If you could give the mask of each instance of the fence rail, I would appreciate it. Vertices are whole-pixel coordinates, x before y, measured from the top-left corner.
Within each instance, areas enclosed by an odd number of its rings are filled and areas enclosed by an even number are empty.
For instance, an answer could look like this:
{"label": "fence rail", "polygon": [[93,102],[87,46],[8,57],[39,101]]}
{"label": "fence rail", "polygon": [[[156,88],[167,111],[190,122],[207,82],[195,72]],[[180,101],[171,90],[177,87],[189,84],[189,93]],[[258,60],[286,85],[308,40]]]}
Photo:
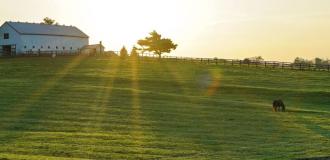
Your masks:
{"label": "fence rail", "polygon": [[[295,63],[288,62],[270,61],[247,61],[235,59],[229,59],[207,58],[196,58],[188,57],[166,56],[162,56],[162,59],[173,61],[184,62],[199,63],[201,64],[216,65],[233,66],[246,67],[265,68],[276,69],[274,68],[283,69],[299,70],[303,71],[307,70],[312,71],[326,71],[330,72],[330,64],[319,65],[317,64]],[[80,52],[56,51],[37,51],[31,52],[33,51],[29,51],[19,55],[20,56],[50,56],[54,54],[61,56],[71,56],[78,55],[82,54]],[[149,53],[145,53],[143,54],[139,54],[140,59],[151,59],[155,60],[158,59],[158,56]],[[107,55],[106,51],[105,53],[101,54],[93,54],[96,55]]]}
{"label": "fence rail", "polygon": [[[324,65],[318,64],[294,63],[289,62],[269,61],[247,61],[235,59],[228,59],[206,58],[197,58],[185,57],[167,56],[163,56],[162,59],[164,59],[174,61],[189,62],[205,64],[212,65],[222,65],[229,66],[250,67],[260,68],[279,69],[289,69],[293,70],[310,71],[326,71],[330,72],[330,64],[322,64]],[[140,57],[143,58],[151,58],[155,59],[159,57],[149,54],[141,54]]]}

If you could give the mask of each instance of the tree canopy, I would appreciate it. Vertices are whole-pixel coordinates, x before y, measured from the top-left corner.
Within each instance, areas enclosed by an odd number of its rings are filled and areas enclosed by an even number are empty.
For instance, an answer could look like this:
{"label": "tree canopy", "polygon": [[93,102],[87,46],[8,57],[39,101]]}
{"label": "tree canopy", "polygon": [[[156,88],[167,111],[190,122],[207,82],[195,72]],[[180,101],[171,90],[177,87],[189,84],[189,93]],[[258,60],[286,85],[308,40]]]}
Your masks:
{"label": "tree canopy", "polygon": [[313,62],[309,60],[299,57],[296,57],[294,61],[294,64],[305,64],[303,65],[308,64],[312,64]]}
{"label": "tree canopy", "polygon": [[138,51],[137,53],[138,47],[137,49],[134,45],[133,48],[132,48],[130,56],[135,58],[139,56]]}
{"label": "tree canopy", "polygon": [[128,52],[125,46],[123,46],[123,47],[120,51],[120,57],[123,58],[129,57],[128,56]]}
{"label": "tree canopy", "polygon": [[162,38],[162,36],[158,33],[156,31],[152,31],[154,32],[149,33],[149,36],[145,38],[138,41],[138,45],[142,47],[142,52],[143,52],[147,51],[152,52],[157,55],[158,55],[160,59],[163,53],[170,53],[171,51],[176,49],[178,45],[173,43],[171,39],[167,38]]}
{"label": "tree canopy", "polygon": [[318,67],[322,66],[323,65],[330,65],[330,60],[328,59],[324,59],[316,57],[315,59],[311,60],[305,59],[300,57],[296,57],[293,63],[296,64],[300,64],[305,65],[314,64]]}
{"label": "tree canopy", "polygon": [[42,23],[50,25],[54,25],[55,24],[55,20],[48,17],[46,17],[44,18]]}
{"label": "tree canopy", "polygon": [[255,56],[257,57],[245,58],[243,61],[243,63],[247,64],[252,62],[256,63],[260,63],[264,61],[264,59],[260,56]]}

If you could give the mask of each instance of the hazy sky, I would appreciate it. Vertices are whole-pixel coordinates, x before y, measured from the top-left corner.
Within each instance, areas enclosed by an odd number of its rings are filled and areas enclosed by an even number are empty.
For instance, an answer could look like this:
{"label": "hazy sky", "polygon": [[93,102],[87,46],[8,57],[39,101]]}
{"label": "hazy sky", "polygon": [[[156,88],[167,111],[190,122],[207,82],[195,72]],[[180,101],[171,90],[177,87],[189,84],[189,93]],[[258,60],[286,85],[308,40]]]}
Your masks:
{"label": "hazy sky", "polygon": [[124,45],[130,48],[139,39],[144,37],[154,29],[166,36],[173,39],[180,47],[171,55],[202,57],[237,58],[242,58],[260,55],[269,60],[291,60],[298,56],[309,58],[317,57],[330,58],[330,0],[0,0],[0,24],[6,21],[39,22],[47,16],[57,20],[61,24],[77,26],[90,36],[90,43],[97,43],[102,40],[108,50],[118,50]]}

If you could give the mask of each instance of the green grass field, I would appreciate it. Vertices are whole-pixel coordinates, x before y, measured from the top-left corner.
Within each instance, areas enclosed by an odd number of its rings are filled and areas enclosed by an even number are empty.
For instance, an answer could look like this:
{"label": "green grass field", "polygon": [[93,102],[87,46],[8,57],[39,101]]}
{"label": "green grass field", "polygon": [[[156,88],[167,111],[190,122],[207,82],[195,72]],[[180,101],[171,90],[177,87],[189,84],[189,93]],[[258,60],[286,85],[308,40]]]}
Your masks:
{"label": "green grass field", "polygon": [[[26,58],[0,59],[0,160],[16,159],[207,159],[289,159],[330,156],[330,72],[295,71],[275,69],[237,68],[239,67],[206,65],[163,61],[128,61],[96,57],[91,58],[81,57],[61,57],[53,61],[49,58]],[[282,98],[288,107],[288,113],[272,113],[272,100]]]}

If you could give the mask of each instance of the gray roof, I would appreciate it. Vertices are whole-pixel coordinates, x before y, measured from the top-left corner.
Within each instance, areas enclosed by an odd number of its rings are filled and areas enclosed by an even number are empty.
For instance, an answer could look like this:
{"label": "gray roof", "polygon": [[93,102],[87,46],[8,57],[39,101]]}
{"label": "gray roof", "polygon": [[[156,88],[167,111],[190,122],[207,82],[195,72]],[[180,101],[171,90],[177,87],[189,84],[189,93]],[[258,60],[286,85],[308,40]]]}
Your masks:
{"label": "gray roof", "polygon": [[78,28],[73,26],[55,25],[51,25],[36,23],[30,23],[12,22],[6,22],[9,26],[13,28],[14,30],[20,34],[25,35],[43,35],[58,36],[73,37],[88,38],[88,36],[79,29]]}

